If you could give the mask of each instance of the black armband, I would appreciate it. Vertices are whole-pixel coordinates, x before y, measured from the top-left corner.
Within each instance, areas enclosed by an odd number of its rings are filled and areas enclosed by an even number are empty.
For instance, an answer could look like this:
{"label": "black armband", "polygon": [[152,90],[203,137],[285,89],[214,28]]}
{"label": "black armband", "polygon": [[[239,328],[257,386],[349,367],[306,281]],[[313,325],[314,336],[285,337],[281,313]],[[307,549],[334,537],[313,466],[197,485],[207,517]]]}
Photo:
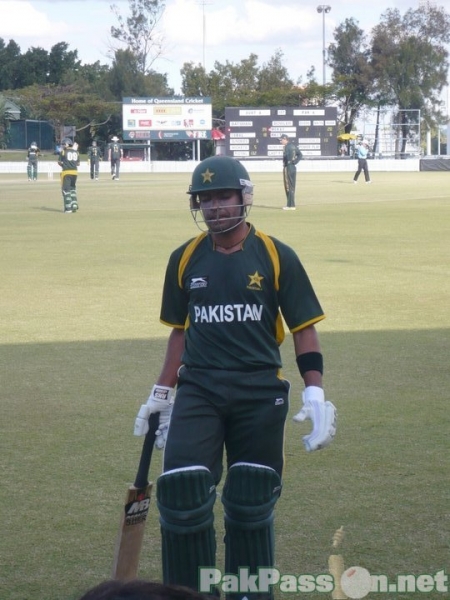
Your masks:
{"label": "black armband", "polygon": [[296,361],[301,375],[303,376],[305,372],[315,370],[313,371],[318,371],[323,375],[323,355],[319,352],[306,352],[308,353],[301,354],[296,357]]}

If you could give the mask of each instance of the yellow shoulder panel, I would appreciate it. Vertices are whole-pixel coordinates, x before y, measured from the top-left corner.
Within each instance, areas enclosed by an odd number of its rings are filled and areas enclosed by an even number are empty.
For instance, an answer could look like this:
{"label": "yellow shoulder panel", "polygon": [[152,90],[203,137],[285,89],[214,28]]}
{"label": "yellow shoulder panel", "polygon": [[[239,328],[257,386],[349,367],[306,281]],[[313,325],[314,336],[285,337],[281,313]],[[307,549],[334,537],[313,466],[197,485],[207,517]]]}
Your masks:
{"label": "yellow shoulder panel", "polygon": [[255,235],[259,237],[264,243],[268,252],[270,258],[272,262],[274,270],[274,285],[276,290],[279,290],[280,261],[280,259],[274,243],[272,239],[266,234],[256,229]]}
{"label": "yellow shoulder panel", "polygon": [[182,287],[182,279],[185,268],[191,257],[196,248],[205,237],[208,233],[204,232],[192,240],[186,247],[181,257],[178,270],[178,284],[181,289]]}

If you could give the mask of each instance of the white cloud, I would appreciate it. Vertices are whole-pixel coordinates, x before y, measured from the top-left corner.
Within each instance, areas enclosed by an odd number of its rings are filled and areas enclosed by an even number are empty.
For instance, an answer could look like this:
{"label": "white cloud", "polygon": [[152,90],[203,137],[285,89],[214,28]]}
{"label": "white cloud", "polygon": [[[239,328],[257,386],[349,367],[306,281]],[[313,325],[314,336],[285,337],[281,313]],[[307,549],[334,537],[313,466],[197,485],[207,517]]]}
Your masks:
{"label": "white cloud", "polygon": [[[242,0],[238,2],[221,3],[213,1],[205,1],[204,7],[198,0],[175,0],[167,5],[161,24],[164,30],[167,44],[166,61],[158,63],[163,71],[169,66],[174,80],[180,80],[177,72],[186,61],[202,65],[204,57],[206,70],[212,69],[215,61],[223,63],[227,61],[237,63],[246,58],[252,53],[257,54],[259,64],[266,62],[280,48],[285,54],[285,61],[290,69],[292,65],[299,66],[299,55],[300,47],[306,48],[311,44],[316,44],[318,49],[317,28],[320,22],[315,11],[298,3],[294,4],[285,3],[276,5],[272,2],[261,0]],[[300,74],[296,68],[292,75],[295,80]],[[308,59],[304,71],[311,66]]]}
{"label": "white cloud", "polygon": [[205,24],[205,37],[209,47],[215,47],[225,44],[238,46],[256,43],[283,43],[286,35],[294,33],[298,36],[303,31],[307,31],[311,26],[315,16],[311,14],[311,10],[298,6],[281,5],[275,6],[271,3],[254,0],[243,1],[239,6],[230,4],[212,8],[205,2],[204,12],[199,2],[192,0],[176,0],[167,6],[163,18],[163,25],[167,38],[180,45],[187,44],[198,46],[203,44],[203,24]]}
{"label": "white cloud", "polygon": [[31,2],[0,1],[0,12],[1,16],[0,29],[0,37],[16,39],[16,37],[29,36],[32,38],[36,38],[47,35],[52,35],[56,28],[61,36],[68,30],[68,25],[62,21],[56,21],[52,22],[48,16],[34,7]]}

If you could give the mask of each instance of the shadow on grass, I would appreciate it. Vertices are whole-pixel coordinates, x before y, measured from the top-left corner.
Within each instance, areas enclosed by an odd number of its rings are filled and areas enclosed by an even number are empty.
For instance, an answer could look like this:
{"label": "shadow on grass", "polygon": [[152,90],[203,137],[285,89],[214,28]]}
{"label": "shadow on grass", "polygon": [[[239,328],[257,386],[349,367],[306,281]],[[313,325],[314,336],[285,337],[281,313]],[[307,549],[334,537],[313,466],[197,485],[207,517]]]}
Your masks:
{"label": "shadow on grass", "polygon": [[[333,532],[343,524],[348,532],[345,558],[374,572],[430,572],[439,566],[448,547],[444,524],[448,510],[448,491],[444,474],[448,471],[448,448],[449,330],[324,333],[321,337],[325,359],[325,388],[339,410],[339,430],[333,445],[322,453],[306,454],[300,441],[311,425],[287,422],[284,490],[277,507],[277,562],[286,573],[323,573]],[[0,546],[0,553],[6,558],[0,568],[3,585],[2,599],[71,600],[82,590],[109,576],[120,509],[127,487],[134,479],[142,441],[132,436],[135,416],[158,374],[165,351],[166,339],[130,340],[6,345],[0,347],[2,412],[1,445],[3,484],[0,497],[5,517]],[[149,542],[143,557],[143,576],[160,580],[159,527],[155,505],[146,530]],[[292,382],[291,414],[297,411],[302,387],[289,342],[284,343],[285,376]],[[155,453],[150,476],[155,479],[161,469],[161,453]]]}
{"label": "shadow on grass", "polygon": [[42,211],[49,212],[63,213],[63,210],[49,207],[42,206],[40,207],[33,207],[32,206],[33,210],[38,210]]}

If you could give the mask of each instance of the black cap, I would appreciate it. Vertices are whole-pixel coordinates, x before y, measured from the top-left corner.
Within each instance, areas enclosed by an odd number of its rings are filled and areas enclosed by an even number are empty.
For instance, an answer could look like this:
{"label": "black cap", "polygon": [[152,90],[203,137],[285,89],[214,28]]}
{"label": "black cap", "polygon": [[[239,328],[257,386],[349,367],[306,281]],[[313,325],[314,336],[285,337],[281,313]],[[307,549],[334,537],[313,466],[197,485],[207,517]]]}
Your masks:
{"label": "black cap", "polygon": [[280,141],[283,140],[287,140],[289,139],[288,135],[284,134],[282,134],[279,139]]}

